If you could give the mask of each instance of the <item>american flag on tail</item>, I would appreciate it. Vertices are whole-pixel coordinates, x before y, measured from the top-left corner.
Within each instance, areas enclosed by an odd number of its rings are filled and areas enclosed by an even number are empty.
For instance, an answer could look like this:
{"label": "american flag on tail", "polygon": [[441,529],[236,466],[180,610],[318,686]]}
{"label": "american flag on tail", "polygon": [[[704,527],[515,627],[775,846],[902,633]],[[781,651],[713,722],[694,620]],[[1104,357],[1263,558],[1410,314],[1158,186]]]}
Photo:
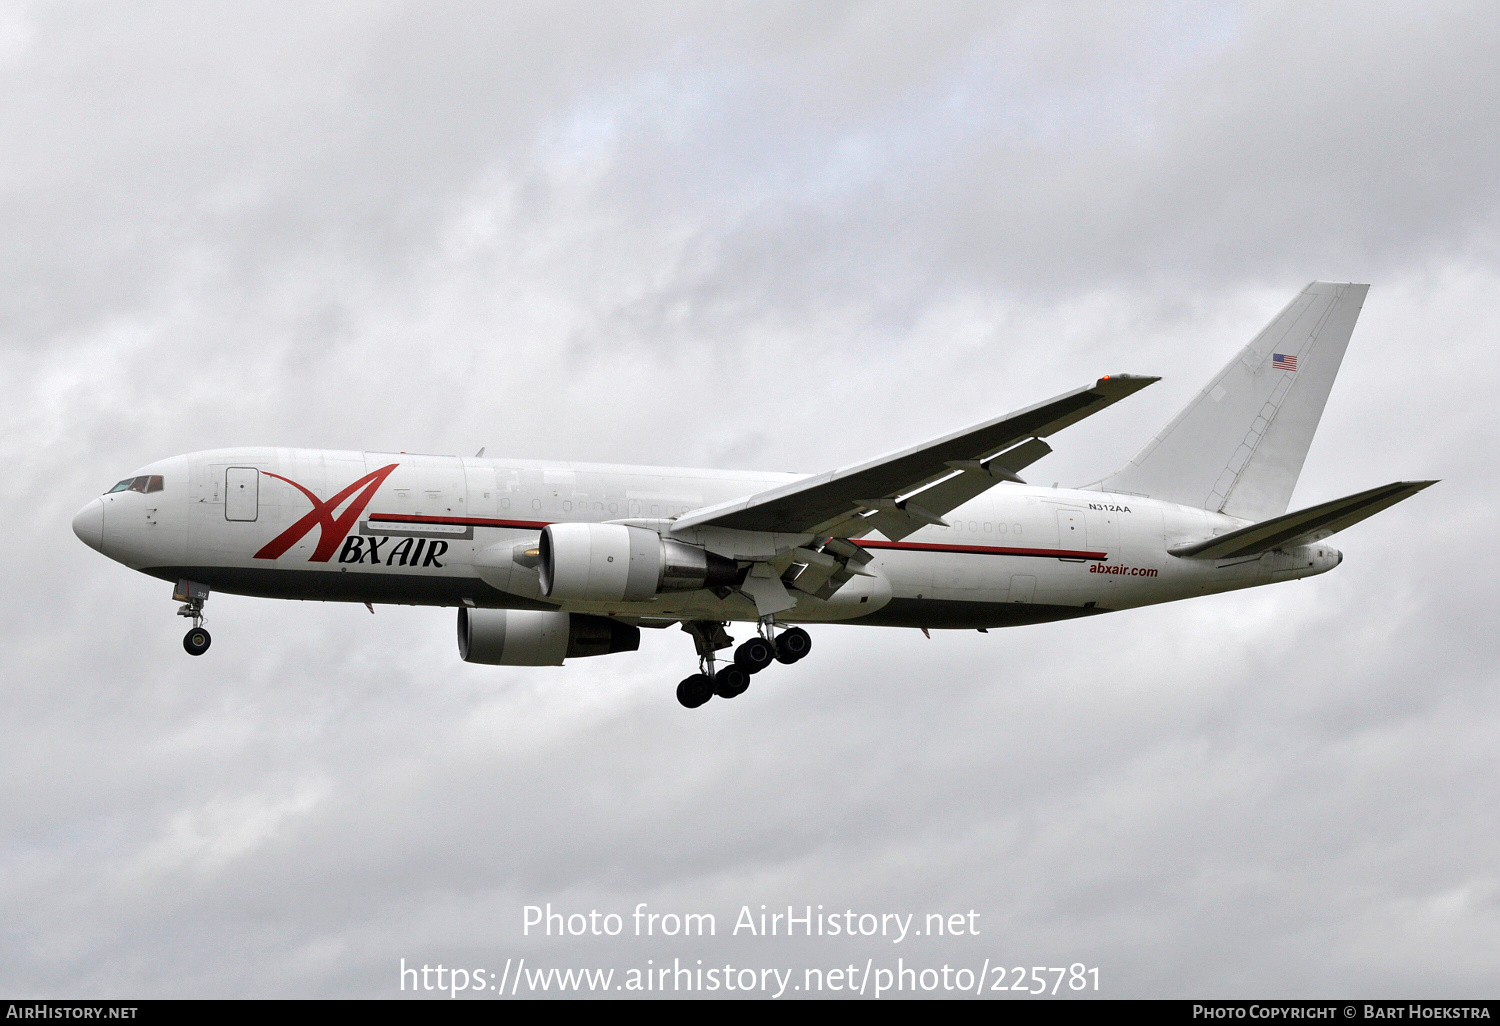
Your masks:
{"label": "american flag on tail", "polygon": [[1272,363],[1273,369],[1277,369],[1295,372],[1297,369],[1297,357],[1293,355],[1277,354],[1273,354],[1273,359]]}

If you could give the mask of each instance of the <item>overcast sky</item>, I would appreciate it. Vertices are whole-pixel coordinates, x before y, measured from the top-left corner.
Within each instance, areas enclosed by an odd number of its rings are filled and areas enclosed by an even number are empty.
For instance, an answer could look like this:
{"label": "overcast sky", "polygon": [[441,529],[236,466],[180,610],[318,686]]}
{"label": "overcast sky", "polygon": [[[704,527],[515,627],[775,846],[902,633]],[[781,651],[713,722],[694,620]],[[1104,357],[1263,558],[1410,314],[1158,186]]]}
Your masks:
{"label": "overcast sky", "polygon": [[[1500,953],[1500,723],[1495,608],[1497,312],[1500,308],[1500,9],[1493,4],[375,3],[0,3],[0,322],[6,582],[0,642],[0,996],[400,996],[399,962],[486,970],[686,964],[803,968],[1086,965],[1110,997],[1496,997]],[[289,445],[817,472],[942,434],[1116,372],[1163,375],[1155,386],[1059,436],[1029,479],[1078,485],[1116,469],[1296,292],[1314,278],[1373,284],[1293,502],[1294,508],[1403,478],[1443,483],[1340,536],[1344,565],[1322,578],[1074,622],[977,634],[818,626],[810,658],[756,677],[745,697],[684,711],[672,691],[696,660],[681,631],[647,632],[640,652],[543,669],[466,666],[456,654],[452,610],[305,604],[213,595],[209,655],[185,657],[168,585],[101,558],[71,535],[72,513],[119,478],[163,456],[226,445]],[[979,937],[791,941],[730,934],[741,905],[864,913],[978,913]],[[715,914],[719,935],[704,940],[522,936],[524,906]]]}

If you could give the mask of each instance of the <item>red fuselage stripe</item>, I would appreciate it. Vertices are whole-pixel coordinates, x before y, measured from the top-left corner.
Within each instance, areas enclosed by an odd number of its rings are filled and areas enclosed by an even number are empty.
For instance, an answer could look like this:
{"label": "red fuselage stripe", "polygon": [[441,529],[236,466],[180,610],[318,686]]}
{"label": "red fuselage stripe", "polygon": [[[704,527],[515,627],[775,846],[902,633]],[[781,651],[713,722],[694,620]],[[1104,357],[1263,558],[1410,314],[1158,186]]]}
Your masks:
{"label": "red fuselage stripe", "polygon": [[890,549],[933,552],[945,552],[969,554],[1051,558],[1105,560],[1108,553],[1096,551],[980,546],[949,544],[880,541],[860,539],[853,543],[868,549]]}
{"label": "red fuselage stripe", "polygon": [[526,529],[540,529],[546,527],[550,522],[543,522],[489,518],[456,517],[392,514],[371,514],[368,519],[372,522],[380,522],[410,524],[426,524]]}

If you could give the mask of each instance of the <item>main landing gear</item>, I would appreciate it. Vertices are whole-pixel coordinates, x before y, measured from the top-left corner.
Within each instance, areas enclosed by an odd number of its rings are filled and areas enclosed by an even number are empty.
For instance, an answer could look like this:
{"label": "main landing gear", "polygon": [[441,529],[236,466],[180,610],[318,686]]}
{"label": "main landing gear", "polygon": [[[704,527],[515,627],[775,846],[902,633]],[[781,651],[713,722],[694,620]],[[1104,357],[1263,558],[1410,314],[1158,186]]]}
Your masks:
{"label": "main landing gear", "polygon": [[697,708],[716,695],[725,699],[737,697],[748,688],[750,676],[769,666],[773,661],[790,664],[802,658],[810,651],[811,639],[805,630],[795,627],[784,629],[779,636],[774,635],[774,622],[768,617],[761,621],[758,634],[737,647],[731,662],[715,671],[716,652],[729,647],[733,642],[720,621],[687,621],[681,628],[693,636],[700,661],[700,672],[684,679],[677,687],[677,699],[686,708]]}
{"label": "main landing gear", "polygon": [[178,615],[191,618],[194,626],[184,635],[183,644],[186,653],[197,657],[207,651],[211,644],[211,635],[203,626],[203,607],[209,595],[209,586],[186,580],[179,580],[173,594],[173,600],[185,603],[178,609]]}

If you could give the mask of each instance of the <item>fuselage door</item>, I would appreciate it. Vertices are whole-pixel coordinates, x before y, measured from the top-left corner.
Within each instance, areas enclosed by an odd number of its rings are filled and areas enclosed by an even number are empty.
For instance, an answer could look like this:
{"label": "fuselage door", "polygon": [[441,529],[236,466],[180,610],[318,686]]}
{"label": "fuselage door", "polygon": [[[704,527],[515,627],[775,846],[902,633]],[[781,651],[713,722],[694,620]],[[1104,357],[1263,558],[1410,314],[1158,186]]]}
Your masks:
{"label": "fuselage door", "polygon": [[1085,525],[1089,549],[1106,551],[1106,556],[1117,551],[1119,543],[1120,527],[1117,512],[1092,508],[1085,512]]}
{"label": "fuselage door", "polygon": [[[1065,552],[1079,552],[1088,548],[1088,539],[1085,519],[1082,510],[1064,509],[1057,512],[1059,535],[1059,548]],[[1059,559],[1069,559],[1081,562],[1082,556],[1061,555]]]}
{"label": "fuselage door", "polygon": [[254,522],[258,517],[258,488],[260,472],[257,468],[229,467],[226,471],[225,496],[225,519],[231,521]]}

